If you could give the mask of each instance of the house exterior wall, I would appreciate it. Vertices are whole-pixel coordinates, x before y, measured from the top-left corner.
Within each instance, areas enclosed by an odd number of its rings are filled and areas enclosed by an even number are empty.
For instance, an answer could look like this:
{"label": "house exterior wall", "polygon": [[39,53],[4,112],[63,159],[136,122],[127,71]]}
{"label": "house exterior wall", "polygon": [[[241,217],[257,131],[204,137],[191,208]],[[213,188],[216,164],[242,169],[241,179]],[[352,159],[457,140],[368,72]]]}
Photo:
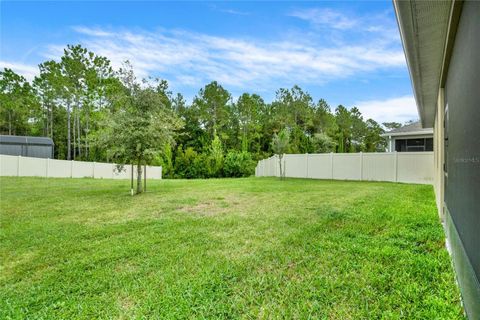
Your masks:
{"label": "house exterior wall", "polygon": [[[445,222],[447,240],[455,267],[457,278],[459,283],[466,312],[469,319],[480,319],[480,156],[480,43],[479,39],[480,31],[480,2],[472,1],[465,1],[462,8],[447,72],[445,86],[439,93],[435,126],[435,187],[437,195],[437,205],[441,206],[440,211]],[[445,162],[446,174],[442,171]]]}

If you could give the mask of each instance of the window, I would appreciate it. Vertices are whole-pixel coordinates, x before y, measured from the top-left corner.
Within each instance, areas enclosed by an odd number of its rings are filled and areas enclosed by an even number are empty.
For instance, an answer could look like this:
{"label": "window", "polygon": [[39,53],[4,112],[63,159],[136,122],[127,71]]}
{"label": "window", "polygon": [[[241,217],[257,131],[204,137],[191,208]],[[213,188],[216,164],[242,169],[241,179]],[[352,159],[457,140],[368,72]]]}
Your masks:
{"label": "window", "polygon": [[411,139],[396,139],[395,142],[395,151],[400,152],[414,152],[433,151],[433,138],[415,138]]}

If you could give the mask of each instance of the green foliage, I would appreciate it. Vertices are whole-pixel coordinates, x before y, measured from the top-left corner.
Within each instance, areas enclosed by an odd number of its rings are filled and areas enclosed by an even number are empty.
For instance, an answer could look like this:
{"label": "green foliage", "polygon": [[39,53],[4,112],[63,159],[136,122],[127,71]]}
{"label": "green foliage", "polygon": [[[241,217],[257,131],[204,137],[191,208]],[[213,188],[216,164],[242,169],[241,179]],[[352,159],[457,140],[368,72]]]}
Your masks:
{"label": "green foliage", "polygon": [[174,178],[173,155],[173,151],[170,143],[166,142],[164,146],[163,151],[157,154],[154,159],[152,163],[152,165],[158,166],[162,166],[162,177],[165,178]]}
{"label": "green foliage", "polygon": [[107,150],[109,157],[120,164],[136,164],[138,169],[137,189],[137,193],[142,193],[141,176],[141,166],[150,164],[157,154],[162,151],[167,143],[172,144],[174,131],[181,127],[181,122],[167,105],[165,105],[164,88],[164,82],[154,82],[154,84],[149,84],[145,82],[141,85],[133,80],[126,84],[131,90],[125,100],[127,103],[122,109],[112,114],[105,123],[105,129],[102,133],[99,143]]}
{"label": "green foliage", "polygon": [[334,152],[335,150],[336,144],[334,140],[328,135],[322,132],[323,133],[316,133],[312,139],[313,151],[311,152],[316,153],[325,153]]}
{"label": "green foliage", "polygon": [[206,155],[197,153],[192,147],[187,147],[184,151],[180,145],[176,150],[175,167],[175,177],[180,178],[192,179],[195,178],[205,178],[209,177],[209,173],[208,169],[206,165],[207,157]]}
{"label": "green foliage", "polygon": [[225,158],[224,171],[225,177],[247,177],[253,175],[255,171],[256,162],[252,158],[251,153],[244,151],[239,152],[234,150],[230,150],[227,154]]}
{"label": "green foliage", "polygon": [[4,69],[0,74],[0,132],[5,134],[14,135],[29,135],[34,132],[34,128],[29,120],[38,114],[39,106],[37,98],[31,86],[27,80],[10,69]]}
{"label": "green foliage", "polygon": [[222,143],[217,135],[215,135],[210,148],[208,156],[207,166],[208,172],[210,177],[220,177],[222,174],[223,163],[224,159]]}
{"label": "green foliage", "polygon": [[385,122],[383,123],[382,123],[384,127],[388,130],[391,130],[396,129],[402,127],[402,124],[397,122]]}
{"label": "green foliage", "polygon": [[278,134],[274,134],[271,145],[272,147],[273,152],[277,155],[279,160],[280,176],[283,180],[285,177],[285,166],[283,162],[283,157],[285,153],[289,152],[290,148],[290,133],[288,129],[284,127]]}
{"label": "green foliage", "polygon": [[[256,160],[271,156],[275,151],[271,142],[282,129],[289,128],[289,143],[284,152],[294,153],[384,151],[385,142],[381,135],[384,129],[371,119],[364,119],[358,108],[339,105],[333,113],[327,102],[322,99],[315,103],[310,94],[298,86],[277,89],[275,100],[267,104],[258,94],[242,93],[235,102],[229,92],[215,80],[201,88],[190,104],[180,93],[171,93],[165,80],[155,79],[154,85],[146,83],[142,85],[136,82],[133,69],[127,60],[119,71],[114,71],[108,58],[100,56],[79,45],[68,45],[58,61],[45,61],[39,65],[39,74],[30,85],[26,79],[7,69],[0,73],[0,131],[4,133],[49,136],[55,141],[55,158],[94,161],[136,161],[134,156],[126,156],[126,151],[119,147],[117,141],[131,141],[126,149],[132,150],[137,148],[134,142],[150,137],[148,144],[140,144],[139,149],[144,162],[163,164],[165,177],[224,177],[225,149],[246,152]],[[166,142],[173,148],[180,145],[183,153],[188,149],[196,152],[194,169],[186,169],[183,164],[176,165],[177,153],[166,149]],[[160,111],[143,110],[142,106],[152,104],[162,106]],[[383,123],[386,128],[398,127],[398,123]],[[168,139],[164,139],[166,131],[173,131]],[[184,123],[183,127],[178,127],[178,118]],[[110,143],[106,144],[106,136],[111,136]],[[185,161],[180,155],[179,162]],[[122,131],[123,124],[127,130]]]}
{"label": "green foliage", "polygon": [[284,128],[277,134],[275,133],[273,137],[271,145],[272,147],[273,152],[278,155],[282,155],[289,152],[290,148],[290,133],[288,129]]}

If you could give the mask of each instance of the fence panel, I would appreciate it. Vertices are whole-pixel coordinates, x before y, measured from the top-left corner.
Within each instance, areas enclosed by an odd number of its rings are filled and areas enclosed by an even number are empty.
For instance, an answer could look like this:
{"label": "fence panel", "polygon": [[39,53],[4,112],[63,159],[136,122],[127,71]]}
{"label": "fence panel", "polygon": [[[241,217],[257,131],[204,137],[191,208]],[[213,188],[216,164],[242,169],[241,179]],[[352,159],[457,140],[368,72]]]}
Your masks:
{"label": "fence panel", "polygon": [[59,160],[53,159],[49,159],[48,162],[48,177],[59,177],[57,178],[66,177],[71,177],[72,175],[72,165],[71,161]]}
{"label": "fence panel", "polygon": [[77,161],[72,161],[72,177],[75,178],[91,177],[92,179],[94,176],[93,167],[93,163],[91,162]]}
{"label": "fence panel", "polygon": [[333,179],[340,180],[361,180],[361,155],[357,153],[350,154],[333,154]]}
{"label": "fence panel", "polygon": [[391,153],[363,153],[362,166],[363,164],[362,173],[362,180],[381,181],[395,181],[395,154]]}
{"label": "fence panel", "polygon": [[308,154],[308,177],[316,179],[332,179],[332,154]]}
{"label": "fence panel", "polygon": [[147,166],[146,173],[147,171],[147,179],[151,178],[154,179],[161,179],[162,177],[162,167],[159,167]]}
{"label": "fence panel", "polygon": [[[433,183],[434,167],[433,152],[394,152],[390,153],[362,153],[340,154],[289,154],[284,156],[286,167],[286,177],[322,179],[349,180],[359,180],[386,181],[429,184]],[[256,176],[280,176],[278,160],[275,156],[258,162],[256,170]]]}
{"label": "fence panel", "polygon": [[[61,160],[29,157],[4,155],[0,155],[0,176],[28,176],[68,178],[79,178],[88,177],[92,178],[121,179],[131,179],[131,165],[125,165],[123,172],[117,172],[115,164],[109,163],[105,163]],[[147,166],[147,179],[162,179],[162,167],[158,166]],[[136,178],[136,166],[134,166],[134,178]]]}
{"label": "fence panel", "polygon": [[20,157],[16,156],[3,155],[0,159],[0,175],[3,176],[17,176],[18,174],[18,166],[19,158]]}
{"label": "fence panel", "polygon": [[287,154],[284,156],[285,160],[285,176],[288,177],[303,178],[307,177],[307,171],[306,156],[303,154]]}
{"label": "fence panel", "polygon": [[113,178],[114,170],[114,164],[106,163],[100,163],[94,162],[93,165],[93,174],[94,178],[98,178],[111,179]]}
{"label": "fence panel", "polygon": [[275,171],[275,167],[276,163],[275,162],[277,158],[275,157],[270,157],[272,158],[268,158],[264,163],[264,167],[265,173],[267,176],[273,176],[276,174]]}
{"label": "fence panel", "polygon": [[46,177],[47,173],[47,159],[40,158],[24,157],[19,157],[18,172],[18,176],[27,176]]}
{"label": "fence panel", "polygon": [[434,169],[433,152],[403,152],[396,154],[398,155],[397,164],[397,181],[412,183],[420,183],[429,184],[433,183]]}

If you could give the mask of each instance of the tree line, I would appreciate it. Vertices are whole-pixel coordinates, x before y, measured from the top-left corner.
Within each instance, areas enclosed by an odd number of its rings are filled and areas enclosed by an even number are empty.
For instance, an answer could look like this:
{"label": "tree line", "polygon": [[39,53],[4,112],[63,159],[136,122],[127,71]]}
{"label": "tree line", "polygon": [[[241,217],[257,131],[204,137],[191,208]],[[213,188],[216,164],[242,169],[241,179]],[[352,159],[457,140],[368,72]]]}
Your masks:
{"label": "tree line", "polygon": [[[339,104],[333,111],[325,100],[314,101],[311,95],[298,86],[278,89],[273,102],[267,103],[259,94],[243,93],[237,100],[220,84],[214,81],[201,88],[191,103],[187,102],[181,93],[174,93],[169,90],[167,81],[158,79],[136,80],[132,66],[127,62],[118,70],[113,69],[109,60],[90,51],[79,45],[69,45],[64,50],[62,57],[58,60],[45,61],[39,65],[39,75],[30,82],[10,69],[0,71],[0,130],[2,134],[44,136],[51,137],[55,144],[54,156],[59,159],[93,161],[138,161],[138,153],[132,152],[127,156],[127,149],[144,150],[141,162],[163,166],[165,176],[175,178],[199,178],[233,176],[246,176],[252,174],[257,160],[273,155],[272,139],[283,130],[287,130],[289,138],[288,153],[363,152],[385,151],[386,141],[380,136],[385,130],[373,119],[364,119],[358,107],[349,108]],[[384,124],[395,128],[396,123]]]}

